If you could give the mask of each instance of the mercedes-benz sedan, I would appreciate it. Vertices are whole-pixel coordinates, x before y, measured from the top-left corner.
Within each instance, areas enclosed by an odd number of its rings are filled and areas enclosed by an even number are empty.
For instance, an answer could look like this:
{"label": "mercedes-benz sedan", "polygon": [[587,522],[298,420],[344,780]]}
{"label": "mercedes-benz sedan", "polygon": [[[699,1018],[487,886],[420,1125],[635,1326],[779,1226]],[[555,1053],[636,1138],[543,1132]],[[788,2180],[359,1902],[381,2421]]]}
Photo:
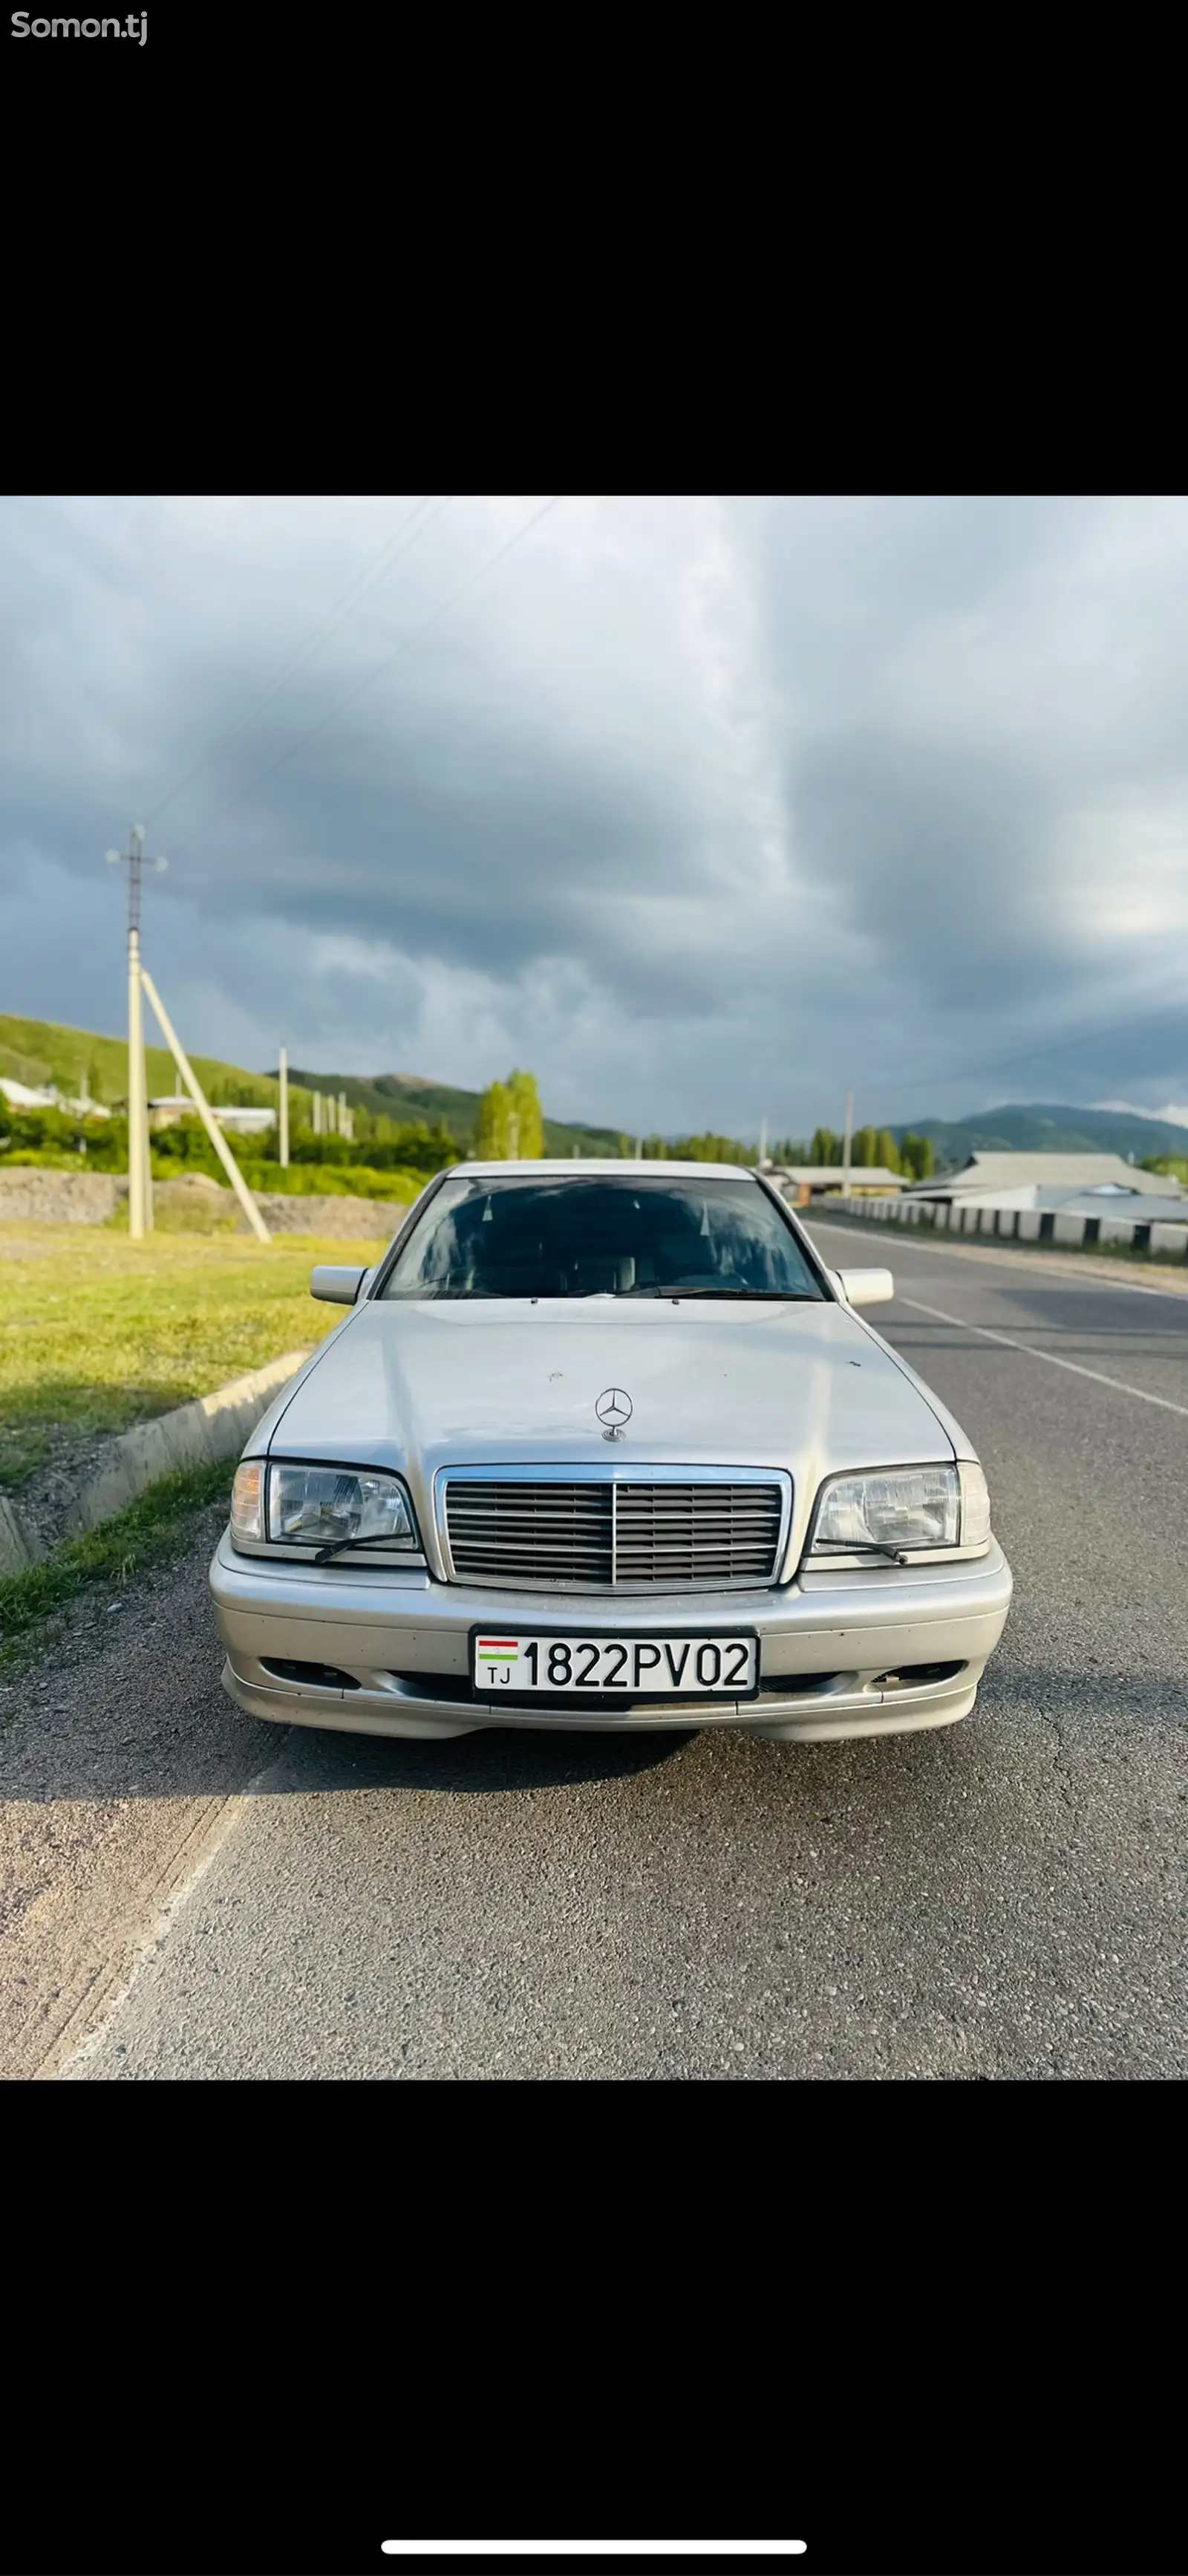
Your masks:
{"label": "mercedes-benz sedan", "polygon": [[789,1743],[936,1727],[966,1716],[1008,1613],[1012,1575],[992,1531],[986,1482],[971,1441],[933,1393],[858,1311],[894,1293],[887,1270],[829,1271],[776,1187],[749,1169],[692,1163],[546,1162],[458,1165],[429,1184],[374,1270],[317,1268],[312,1292],[350,1309],[258,1424],[236,1473],[230,1520],[210,1568],[229,1692],[246,1711],[279,1722],[428,1739],[488,1726],[650,1728],[731,1725]]}

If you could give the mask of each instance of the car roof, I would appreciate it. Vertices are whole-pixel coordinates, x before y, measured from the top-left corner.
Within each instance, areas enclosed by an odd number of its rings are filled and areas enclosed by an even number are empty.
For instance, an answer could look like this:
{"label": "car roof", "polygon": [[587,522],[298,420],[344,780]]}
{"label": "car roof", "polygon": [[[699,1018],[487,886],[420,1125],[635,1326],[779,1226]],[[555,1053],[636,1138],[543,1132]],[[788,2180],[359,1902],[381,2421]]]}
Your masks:
{"label": "car roof", "polygon": [[515,1177],[548,1176],[581,1180],[610,1177],[620,1179],[678,1176],[703,1179],[708,1176],[756,1177],[750,1167],[720,1163],[669,1161],[617,1158],[588,1158],[490,1162],[465,1161],[449,1166],[452,1175]]}

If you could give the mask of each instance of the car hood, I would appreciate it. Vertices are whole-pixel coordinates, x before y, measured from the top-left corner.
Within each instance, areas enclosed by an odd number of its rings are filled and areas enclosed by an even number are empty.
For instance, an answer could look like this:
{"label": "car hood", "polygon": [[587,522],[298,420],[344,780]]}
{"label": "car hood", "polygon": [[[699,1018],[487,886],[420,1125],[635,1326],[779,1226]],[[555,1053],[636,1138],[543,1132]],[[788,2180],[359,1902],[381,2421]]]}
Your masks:
{"label": "car hood", "polygon": [[[781,1467],[794,1478],[794,1531],[802,1531],[821,1476],[845,1469],[951,1459],[955,1449],[947,1416],[850,1308],[829,1302],[719,1306],[648,1301],[544,1300],[489,1303],[368,1303],[348,1316],[265,1420],[253,1445],[273,1455],[393,1467],[409,1480],[423,1533],[433,1530],[432,1485],[436,1470],[450,1465],[582,1463],[622,1471],[653,1464]],[[633,1408],[624,1439],[607,1443],[595,1412],[596,1399],[611,1386],[626,1390]]]}

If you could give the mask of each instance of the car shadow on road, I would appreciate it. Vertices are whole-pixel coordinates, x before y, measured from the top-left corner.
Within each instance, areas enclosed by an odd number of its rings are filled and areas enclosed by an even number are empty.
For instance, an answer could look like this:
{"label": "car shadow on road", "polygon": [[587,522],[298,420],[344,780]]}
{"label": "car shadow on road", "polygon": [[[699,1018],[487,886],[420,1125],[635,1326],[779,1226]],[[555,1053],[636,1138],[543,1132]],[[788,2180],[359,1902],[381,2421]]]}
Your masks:
{"label": "car shadow on road", "polygon": [[658,1769],[678,1757],[698,1731],[551,1732],[544,1729],[484,1728],[466,1736],[438,1741],[355,1736],[295,1726],[288,1731],[276,1763],[252,1786],[255,1794],[329,1794],[388,1788],[446,1795],[495,1795],[630,1777]]}
{"label": "car shadow on road", "polygon": [[445,1740],[378,1738],[304,1727],[268,1725],[247,1717],[204,1680],[164,1706],[160,1697],[143,1715],[128,1706],[129,1695],[92,1692],[86,1712],[45,1701],[27,1711],[24,1725],[0,1727],[0,1827],[8,1810],[66,1802],[82,1805],[235,1796],[327,1796],[387,1789],[451,1797],[522,1794],[660,1773],[698,1743],[724,1761],[742,1753],[806,1809],[844,1776],[852,1789],[867,1775],[878,1798],[911,1793],[912,1777],[1015,1739],[1055,1721],[1088,1755],[1165,1729],[1188,1735],[1188,1691],[1181,1676],[1112,1670],[1083,1674],[1027,1663],[987,1673],[972,1717],[950,1729],[822,1744],[781,1745],[750,1737],[741,1728],[583,1732],[488,1727]]}

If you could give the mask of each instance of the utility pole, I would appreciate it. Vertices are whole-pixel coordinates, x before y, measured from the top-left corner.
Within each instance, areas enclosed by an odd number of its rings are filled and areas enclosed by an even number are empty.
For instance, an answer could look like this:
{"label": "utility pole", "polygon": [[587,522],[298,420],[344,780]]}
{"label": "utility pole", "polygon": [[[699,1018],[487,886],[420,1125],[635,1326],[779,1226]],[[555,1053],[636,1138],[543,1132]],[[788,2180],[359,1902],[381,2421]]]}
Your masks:
{"label": "utility pole", "polygon": [[279,1053],[278,1153],[281,1168],[289,1168],[289,1111],[287,1049],[281,1046]]}
{"label": "utility pole", "polygon": [[853,1126],[853,1093],[851,1089],[847,1092],[843,1158],[843,1193],[848,1195],[850,1184],[851,1157]]}
{"label": "utility pole", "polygon": [[[144,828],[139,825],[132,827],[128,852],[109,851],[106,855],[109,864],[119,864],[126,858],[129,865],[128,979],[129,1231],[131,1239],[141,1239],[153,1226],[153,1202],[149,1150],[146,1076],[143,1025],[140,950],[141,875],[143,864]],[[148,863],[158,871],[164,871],[168,862],[161,856]]]}
{"label": "utility pole", "polygon": [[350,1142],[350,1114],[348,1110],[345,1092],[340,1092],[338,1096],[338,1134],[346,1140]]}
{"label": "utility pole", "polygon": [[764,1167],[767,1161],[767,1123],[765,1118],[761,1120],[760,1131],[758,1160],[760,1169]]}
{"label": "utility pole", "polygon": [[185,1086],[193,1101],[213,1149],[226,1170],[228,1178],[258,1239],[266,1243],[271,1240],[266,1224],[214,1117],[148,972],[141,966],[140,978]]}

